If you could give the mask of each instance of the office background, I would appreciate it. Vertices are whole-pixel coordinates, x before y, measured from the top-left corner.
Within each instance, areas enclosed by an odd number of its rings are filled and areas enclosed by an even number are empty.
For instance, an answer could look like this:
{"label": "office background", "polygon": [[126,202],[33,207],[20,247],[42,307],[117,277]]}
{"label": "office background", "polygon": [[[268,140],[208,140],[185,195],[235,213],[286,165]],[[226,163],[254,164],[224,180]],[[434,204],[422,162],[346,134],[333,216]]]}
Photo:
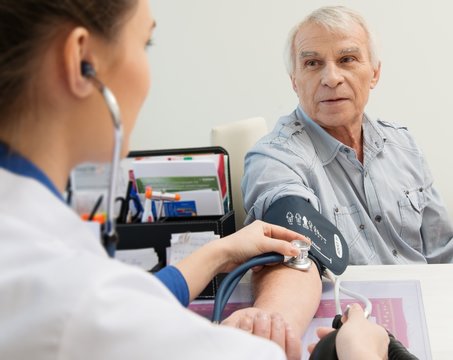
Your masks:
{"label": "office background", "polygon": [[132,136],[131,146],[133,150],[208,146],[211,126],[255,116],[264,116],[270,129],[281,115],[290,113],[298,103],[285,70],[282,55],[287,35],[291,27],[313,9],[326,5],[341,4],[357,10],[364,16],[376,34],[382,63],[381,79],[376,89],[371,92],[367,112],[371,115],[407,126],[414,135],[425,154],[433,174],[436,185],[453,217],[453,148],[453,114],[451,107],[453,100],[453,23],[451,19],[453,3],[445,0],[420,1],[406,0],[391,1],[351,0],[346,1],[300,0],[233,0],[223,1],[201,0],[149,0],[158,25],[154,37],[155,45],[149,52],[153,84]]}

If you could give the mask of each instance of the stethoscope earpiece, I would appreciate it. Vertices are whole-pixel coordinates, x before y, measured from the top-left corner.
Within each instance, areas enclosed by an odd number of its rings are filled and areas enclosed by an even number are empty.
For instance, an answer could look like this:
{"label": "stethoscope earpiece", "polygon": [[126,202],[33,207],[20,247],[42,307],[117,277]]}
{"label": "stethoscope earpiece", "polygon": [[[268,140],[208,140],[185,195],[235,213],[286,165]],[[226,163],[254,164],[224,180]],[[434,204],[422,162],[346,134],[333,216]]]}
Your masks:
{"label": "stethoscope earpiece", "polygon": [[81,72],[84,77],[94,77],[96,76],[96,72],[93,67],[90,63],[86,61],[82,61],[81,64]]}

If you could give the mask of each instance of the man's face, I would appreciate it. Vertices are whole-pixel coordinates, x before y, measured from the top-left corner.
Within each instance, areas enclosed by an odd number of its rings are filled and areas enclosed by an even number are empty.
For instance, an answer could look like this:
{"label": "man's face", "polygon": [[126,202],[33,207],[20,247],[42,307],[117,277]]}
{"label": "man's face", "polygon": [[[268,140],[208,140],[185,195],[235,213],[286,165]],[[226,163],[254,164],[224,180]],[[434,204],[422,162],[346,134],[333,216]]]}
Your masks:
{"label": "man's face", "polygon": [[361,26],[354,24],[346,34],[336,32],[334,33],[322,26],[310,23],[304,25],[298,32],[294,41],[295,67],[292,79],[293,87],[297,94],[301,105],[307,115],[324,128],[348,127],[357,122],[361,122],[365,106],[368,100],[369,92],[378,82],[380,71],[380,65],[375,70],[371,64],[368,48],[368,39],[365,32]]}

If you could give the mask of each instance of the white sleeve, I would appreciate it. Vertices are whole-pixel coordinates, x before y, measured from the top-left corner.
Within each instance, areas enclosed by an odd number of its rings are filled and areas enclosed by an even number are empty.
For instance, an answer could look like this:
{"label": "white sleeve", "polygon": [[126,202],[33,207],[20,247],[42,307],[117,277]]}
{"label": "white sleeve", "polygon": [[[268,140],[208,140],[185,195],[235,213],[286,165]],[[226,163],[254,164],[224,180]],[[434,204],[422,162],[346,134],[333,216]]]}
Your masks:
{"label": "white sleeve", "polygon": [[123,274],[115,273],[95,285],[83,295],[67,323],[60,351],[61,359],[95,359],[99,360],[134,359],[183,359],[187,360],[214,359],[224,360],[253,359],[286,359],[283,350],[273,342],[251,335],[241,330],[213,324],[180,305],[172,296],[156,279],[125,271]]}

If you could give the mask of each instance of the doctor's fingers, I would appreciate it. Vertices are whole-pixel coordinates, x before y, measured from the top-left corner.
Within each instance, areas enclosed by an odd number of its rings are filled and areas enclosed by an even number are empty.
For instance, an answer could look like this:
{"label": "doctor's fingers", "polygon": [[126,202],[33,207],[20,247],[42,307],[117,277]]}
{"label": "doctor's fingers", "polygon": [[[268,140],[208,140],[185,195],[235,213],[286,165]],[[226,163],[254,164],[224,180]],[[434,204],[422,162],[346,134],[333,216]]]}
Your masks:
{"label": "doctor's fingers", "polygon": [[269,339],[281,347],[286,353],[288,360],[299,360],[301,357],[301,344],[300,339],[297,339],[289,324],[286,323],[281,315],[276,313],[271,314],[261,311],[256,313],[253,319],[250,317],[245,317],[241,319],[241,328],[254,334],[254,335]]}
{"label": "doctor's fingers", "polygon": [[297,337],[291,327],[287,324],[285,326],[286,329],[285,334],[285,350],[287,357],[288,360],[300,360],[302,356],[302,348],[301,339]]}
{"label": "doctor's fingers", "polygon": [[297,239],[299,240],[303,240],[309,243],[312,243],[309,239],[302,235],[294,231],[288,229],[284,227],[278,225],[274,225],[269,223],[261,222],[263,226],[263,230],[265,235],[271,238],[284,240],[289,241]]}
{"label": "doctor's fingers", "polygon": [[259,310],[253,307],[249,307],[237,310],[228,317],[221,322],[222,325],[233,327],[240,328],[244,330],[248,329],[250,330],[246,330],[250,332],[253,330],[253,319],[255,315]]}
{"label": "doctor's fingers", "polygon": [[253,325],[253,334],[259,336],[269,339],[279,345],[285,352],[288,360],[300,360],[301,356],[301,340],[295,336],[295,334],[290,326],[279,313],[272,313],[270,316],[266,313],[258,313],[255,317]]}

